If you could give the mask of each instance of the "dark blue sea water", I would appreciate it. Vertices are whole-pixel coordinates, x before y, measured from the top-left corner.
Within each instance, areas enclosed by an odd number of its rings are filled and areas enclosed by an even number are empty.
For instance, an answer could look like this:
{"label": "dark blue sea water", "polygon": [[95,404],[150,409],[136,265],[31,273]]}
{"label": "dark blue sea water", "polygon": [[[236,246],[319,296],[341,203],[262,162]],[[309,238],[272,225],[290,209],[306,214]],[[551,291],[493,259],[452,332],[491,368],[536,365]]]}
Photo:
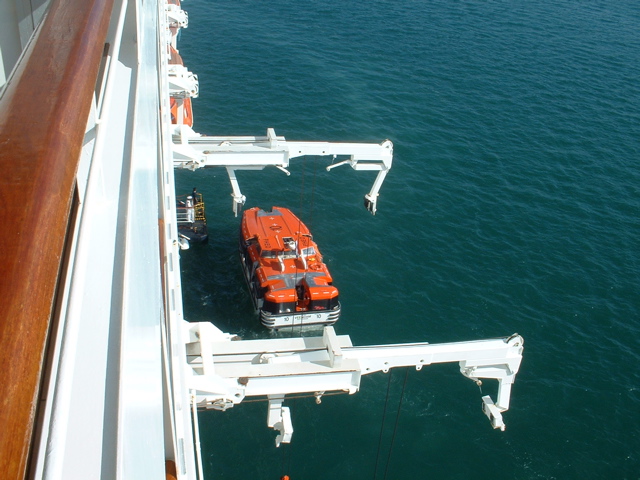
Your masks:
{"label": "dark blue sea water", "polygon": [[[292,444],[275,449],[274,432],[266,427],[266,404],[246,403],[225,412],[203,412],[200,423],[207,479],[277,479],[286,472],[294,480],[335,479],[491,479],[640,478],[640,3],[633,1],[334,1],[189,1],[183,5],[191,19],[178,44],[185,63],[200,79],[200,98],[194,101],[195,131],[213,135],[262,135],[269,126],[290,140],[395,142],[394,166],[382,189],[375,218],[361,206],[374,176],[342,167],[326,173],[330,159],[306,158],[292,163],[290,178],[276,169],[238,174],[249,206],[289,206],[311,227],[340,290],[344,313],[335,330],[350,335],[355,345],[419,341],[440,342],[469,340],[521,333],[525,339],[525,358],[513,389],[506,432],[494,431],[480,410],[480,388],[459,374],[456,364],[409,370],[400,413],[396,415],[406,371],[393,371],[387,402],[388,374],[365,377],[358,395],[327,397],[319,407],[312,399],[290,401],[295,431]],[[230,185],[223,170],[177,173],[177,188],[188,193],[195,184],[205,195],[212,238],[207,247],[182,252],[185,310],[189,321],[210,320],[223,329],[250,339],[267,335],[258,325],[242,278],[236,251],[238,221],[231,213]],[[496,393],[487,381],[483,393]],[[386,424],[380,435],[386,400]]]}

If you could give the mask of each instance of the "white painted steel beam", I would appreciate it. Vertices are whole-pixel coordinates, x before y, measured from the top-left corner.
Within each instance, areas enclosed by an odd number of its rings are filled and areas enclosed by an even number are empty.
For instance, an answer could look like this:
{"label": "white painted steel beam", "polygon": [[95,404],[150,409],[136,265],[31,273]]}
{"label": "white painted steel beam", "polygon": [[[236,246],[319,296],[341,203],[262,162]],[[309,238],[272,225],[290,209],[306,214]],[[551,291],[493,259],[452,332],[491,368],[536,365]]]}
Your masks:
{"label": "white painted steel beam", "polygon": [[[187,365],[191,375],[190,386],[196,393],[195,400],[200,407],[223,410],[241,402],[245,397],[272,396],[311,393],[320,397],[325,391],[343,391],[352,394],[359,390],[361,376],[376,372],[387,372],[392,368],[413,366],[418,370],[427,365],[438,363],[459,362],[461,374],[477,382],[481,379],[494,379],[498,381],[498,395],[496,404],[487,396],[483,398],[483,410],[495,428],[505,429],[501,414],[509,408],[510,391],[522,359],[523,338],[516,334],[506,338],[439,344],[418,343],[353,347],[348,336],[337,336],[332,327],[325,327],[323,336],[285,339],[237,341],[220,341],[211,337],[206,324],[197,327],[186,325],[189,330],[198,329],[198,335],[189,334],[192,341],[187,346]],[[215,369],[215,375],[207,375],[207,370]]]}
{"label": "white painted steel beam", "polygon": [[169,88],[169,93],[171,97],[175,97],[184,98],[188,97],[193,98],[197,98],[199,94],[199,86],[198,77],[182,65],[176,65],[167,65],[168,72]]}
{"label": "white painted steel beam", "polygon": [[306,156],[348,156],[346,160],[327,166],[327,171],[342,165],[348,165],[356,171],[377,171],[378,174],[370,191],[365,196],[365,207],[375,215],[380,187],[392,165],[393,145],[391,141],[387,140],[380,144],[313,142],[287,141],[283,136],[276,136],[274,129],[269,128],[266,136],[248,136],[236,137],[214,136],[201,136],[187,128],[176,128],[174,139],[174,165],[179,168],[195,169],[205,167],[225,167],[228,171],[233,191],[233,211],[237,215],[245,201],[235,175],[235,170],[260,170],[270,166],[278,168],[289,174],[287,170],[291,159]]}

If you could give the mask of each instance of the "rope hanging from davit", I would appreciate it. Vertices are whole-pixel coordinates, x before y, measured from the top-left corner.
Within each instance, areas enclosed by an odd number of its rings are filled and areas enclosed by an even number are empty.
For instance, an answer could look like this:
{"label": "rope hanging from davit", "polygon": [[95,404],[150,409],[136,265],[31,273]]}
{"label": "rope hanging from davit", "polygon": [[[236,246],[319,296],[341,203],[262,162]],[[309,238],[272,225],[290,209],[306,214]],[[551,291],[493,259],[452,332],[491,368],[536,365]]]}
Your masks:
{"label": "rope hanging from davit", "polygon": [[[403,400],[408,376],[409,368],[406,368],[399,401],[397,409],[395,422],[385,466],[383,479],[387,479],[388,470],[393,449],[396,437]],[[391,378],[392,373],[390,371],[385,401],[380,433],[379,438],[377,455],[376,456],[376,462],[373,479],[377,479],[377,473],[385,423],[386,419],[387,407],[390,394]]]}

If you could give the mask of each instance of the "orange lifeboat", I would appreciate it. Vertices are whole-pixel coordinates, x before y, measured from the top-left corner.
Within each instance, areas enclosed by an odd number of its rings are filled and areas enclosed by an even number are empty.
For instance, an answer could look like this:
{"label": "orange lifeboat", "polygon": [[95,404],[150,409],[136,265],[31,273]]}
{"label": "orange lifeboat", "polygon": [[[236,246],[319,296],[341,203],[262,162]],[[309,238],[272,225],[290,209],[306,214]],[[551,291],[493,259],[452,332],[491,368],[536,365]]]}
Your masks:
{"label": "orange lifeboat", "polygon": [[169,45],[168,48],[168,52],[170,57],[168,63],[171,65],[184,65],[182,58],[179,54],[177,50],[173,46]]}
{"label": "orange lifeboat", "polygon": [[333,280],[326,266],[322,261],[322,256],[307,227],[288,209],[274,206],[270,212],[254,207],[244,212],[241,223],[240,240],[240,252],[243,269],[255,307],[259,311],[261,323],[268,328],[277,329],[285,327],[334,324],[340,316],[340,306],[338,290],[332,285]]}
{"label": "orange lifeboat", "polygon": [[170,97],[171,119],[171,124],[183,124],[192,127],[193,125],[193,116],[191,98],[178,98]]}

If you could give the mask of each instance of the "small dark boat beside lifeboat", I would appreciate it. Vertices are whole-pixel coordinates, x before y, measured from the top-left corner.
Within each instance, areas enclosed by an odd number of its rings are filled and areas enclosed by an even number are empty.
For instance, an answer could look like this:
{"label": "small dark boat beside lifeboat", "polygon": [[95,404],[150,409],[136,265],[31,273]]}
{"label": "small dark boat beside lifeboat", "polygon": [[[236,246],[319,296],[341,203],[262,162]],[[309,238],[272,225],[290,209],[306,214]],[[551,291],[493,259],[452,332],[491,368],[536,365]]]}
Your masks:
{"label": "small dark boat beside lifeboat", "polygon": [[[191,195],[183,195],[177,197],[177,219],[178,233],[181,239],[189,242],[189,244],[195,243],[206,244],[208,240],[208,231],[205,210],[205,204],[201,193],[197,193],[195,187]],[[188,248],[188,244],[187,246],[183,248]]]}
{"label": "small dark boat beside lifeboat", "polygon": [[340,305],[338,291],[326,266],[322,260],[322,256],[307,227],[288,209],[274,206],[270,212],[254,207],[244,212],[241,223],[240,238],[240,252],[242,266],[255,307],[259,311],[261,323],[268,328],[275,329],[294,326],[329,325],[334,324],[340,316]]}

